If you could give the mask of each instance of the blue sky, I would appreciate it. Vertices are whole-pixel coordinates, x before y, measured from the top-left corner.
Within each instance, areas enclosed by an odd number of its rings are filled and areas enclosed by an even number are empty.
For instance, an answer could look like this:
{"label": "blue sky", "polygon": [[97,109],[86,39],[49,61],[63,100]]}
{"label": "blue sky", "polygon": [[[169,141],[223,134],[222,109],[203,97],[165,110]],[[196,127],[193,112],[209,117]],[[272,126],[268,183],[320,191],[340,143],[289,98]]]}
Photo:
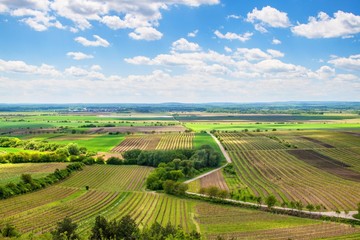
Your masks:
{"label": "blue sky", "polygon": [[360,2],[356,0],[339,1],[311,0],[264,1],[242,0],[237,1],[223,0],[139,0],[0,0],[0,103],[15,103],[120,102],[248,102],[291,101],[360,101]]}

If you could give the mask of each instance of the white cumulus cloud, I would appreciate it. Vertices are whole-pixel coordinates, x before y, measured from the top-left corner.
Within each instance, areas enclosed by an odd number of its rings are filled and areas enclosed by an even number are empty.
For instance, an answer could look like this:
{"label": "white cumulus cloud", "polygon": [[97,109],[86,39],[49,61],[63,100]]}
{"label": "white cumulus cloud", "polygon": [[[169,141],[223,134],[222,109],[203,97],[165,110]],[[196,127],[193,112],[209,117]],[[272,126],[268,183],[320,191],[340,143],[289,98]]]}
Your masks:
{"label": "white cumulus cloud", "polygon": [[261,32],[267,32],[266,27],[281,28],[286,28],[290,26],[291,26],[290,20],[289,19],[287,15],[287,13],[283,12],[280,11],[275,8],[268,6],[266,6],[259,10],[256,8],[253,9],[253,11],[248,13],[247,16],[247,21],[255,24],[255,29]]}
{"label": "white cumulus cloud", "polygon": [[152,27],[139,27],[134,30],[134,32],[129,33],[129,35],[132,39],[139,40],[145,40],[149,41],[158,40],[162,38],[163,34],[154,28]]}
{"label": "white cumulus cloud", "polygon": [[97,47],[101,46],[102,47],[106,47],[110,46],[110,43],[106,40],[97,35],[93,35],[93,36],[95,39],[95,41],[92,41],[87,39],[83,37],[79,37],[75,38],[75,41],[83,45],[83,46],[90,47]]}
{"label": "white cumulus cloud", "polygon": [[291,28],[292,32],[296,35],[305,37],[310,39],[317,38],[332,38],[341,37],[346,38],[354,34],[360,33],[360,16],[356,15],[352,13],[348,13],[341,11],[337,11],[339,12],[334,13],[334,17],[332,18],[324,12],[320,12],[316,17],[309,17],[308,23],[304,24],[299,24]]}
{"label": "white cumulus cloud", "polygon": [[274,38],[272,41],[272,44],[277,45],[281,44],[282,42],[278,39]]}
{"label": "white cumulus cloud", "polygon": [[197,51],[201,50],[201,47],[196,43],[190,42],[183,38],[180,39],[172,43],[172,50],[175,51]]}
{"label": "white cumulus cloud", "polygon": [[217,37],[221,39],[234,40],[238,40],[242,42],[246,42],[246,41],[250,40],[253,34],[254,33],[247,32],[243,34],[238,34],[230,32],[228,32],[224,34],[217,30],[214,33]]}
{"label": "white cumulus cloud", "polygon": [[345,57],[337,57],[327,62],[334,65],[335,67],[350,70],[360,70],[360,54],[356,54],[358,55],[352,55],[347,58]]}
{"label": "white cumulus cloud", "polygon": [[16,61],[8,61],[0,59],[0,72],[7,72],[20,73],[29,74],[40,75],[59,76],[60,72],[53,66],[45,64],[42,64],[39,66],[27,64],[26,62],[22,61],[14,60]]}
{"label": "white cumulus cloud", "polygon": [[190,37],[196,37],[198,32],[200,31],[197,29],[193,31],[188,33],[187,36]]}
{"label": "white cumulus cloud", "polygon": [[198,7],[202,5],[212,5],[219,4],[221,0],[144,0],[140,1],[118,0],[22,0],[0,0],[0,13],[8,13],[17,18],[37,31],[44,31],[51,27],[67,29],[73,32],[89,29],[97,22],[103,23],[110,28],[115,30],[122,29],[132,29],[134,30],[129,36],[134,39],[139,40],[155,40],[160,39],[162,35],[159,31],[155,29],[159,26],[159,22],[162,18],[162,11],[169,10],[171,6],[179,6]]}
{"label": "white cumulus cloud", "polygon": [[68,52],[66,55],[70,57],[75,60],[78,60],[91,59],[95,57],[93,55],[89,55],[81,52]]}

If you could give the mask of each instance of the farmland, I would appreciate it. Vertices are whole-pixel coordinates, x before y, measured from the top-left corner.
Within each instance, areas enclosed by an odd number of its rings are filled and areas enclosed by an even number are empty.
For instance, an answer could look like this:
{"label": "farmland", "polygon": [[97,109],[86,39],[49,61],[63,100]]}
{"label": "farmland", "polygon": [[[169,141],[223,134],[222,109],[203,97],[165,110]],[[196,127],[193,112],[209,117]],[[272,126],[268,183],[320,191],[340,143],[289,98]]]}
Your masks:
{"label": "farmland", "polygon": [[[183,227],[185,231],[199,230],[209,239],[213,239],[218,235],[260,239],[270,233],[276,240],[275,236],[299,236],[307,231],[307,236],[314,238],[318,236],[331,237],[341,235],[358,233],[360,229],[341,224],[318,221],[268,213],[234,207],[206,203],[196,200],[185,199],[159,193],[147,192],[142,188],[143,184],[137,176],[130,174],[143,172],[147,174],[150,169],[144,167],[124,166],[108,166],[100,165],[86,167],[83,171],[75,174],[66,181],[39,191],[1,201],[0,214],[4,222],[11,222],[23,233],[31,232],[38,234],[49,231],[55,224],[66,216],[71,217],[79,226],[79,231],[83,236],[87,236],[95,217],[99,214],[109,219],[118,219],[129,214],[140,227],[148,226],[155,222],[165,225],[169,222]],[[120,179],[127,180],[122,186]],[[85,190],[85,185],[91,186],[89,190]]]}
{"label": "farmland", "polygon": [[77,173],[70,179],[59,185],[66,187],[86,188],[84,186],[88,186],[92,189],[107,191],[132,191],[141,190],[144,186],[144,184],[146,177],[151,170],[152,169],[148,167],[132,166],[120,166],[98,165],[85,168],[83,171]]}
{"label": "farmland", "polygon": [[228,184],[237,197],[246,199],[246,195],[260,196],[264,199],[270,195],[276,196],[279,204],[294,201],[300,201],[305,205],[312,204],[321,206],[322,210],[350,210],[356,208],[356,203],[360,201],[360,196],[357,190],[360,186],[359,181],[358,163],[350,156],[346,161],[341,153],[349,151],[353,154],[347,155],[359,158],[357,151],[358,141],[353,141],[353,136],[348,136],[338,132],[309,131],[311,132],[279,133],[251,133],[251,136],[243,133],[221,133],[217,135],[233,160],[237,175],[225,178]]}
{"label": "farmland", "polygon": [[193,149],[193,142],[194,134],[190,133],[179,133],[177,134],[158,134],[136,135],[130,135],[126,137],[124,141],[123,141],[117,146],[112,149],[112,152],[124,152],[130,150],[136,149],[145,150],[164,150],[187,149]]}
{"label": "farmland", "polygon": [[[272,116],[267,122],[260,116],[261,123],[247,122],[243,119],[211,119],[184,119],[142,114],[137,116],[109,114],[69,115],[40,113],[1,114],[0,129],[4,136],[13,136],[25,140],[64,144],[75,143],[80,147],[86,147],[93,156],[121,157],[125,151],[136,149],[151,150],[198,149],[204,145],[209,145],[221,154],[220,148],[211,136],[202,130],[223,130],[214,133],[232,159],[233,173],[223,169],[216,171],[189,184],[189,191],[197,192],[202,188],[213,186],[229,192],[233,199],[256,203],[259,196],[264,201],[269,195],[274,195],[277,200],[276,205],[288,205],[292,202],[301,201],[304,209],[308,203],[318,207],[320,211],[355,210],[360,198],[359,190],[360,184],[360,146],[358,124],[354,115],[346,116],[293,119],[283,123],[275,122]],[[126,165],[94,164],[74,173],[65,180],[40,190],[1,201],[0,208],[0,227],[9,222],[14,224],[17,229],[26,236],[30,233],[39,234],[48,232],[55,227],[57,222],[68,216],[79,225],[79,233],[83,236],[88,236],[97,215],[101,215],[110,220],[117,219],[129,214],[141,229],[156,222],[165,225],[169,222],[176,225],[181,225],[186,232],[197,230],[207,239],[215,239],[218,235],[243,239],[311,239],[326,238],[333,239],[360,236],[360,229],[344,224],[294,217],[238,207],[221,205],[193,199],[149,191],[145,187],[146,179],[155,168],[142,166]],[[57,169],[65,168],[67,163],[0,164],[0,185],[20,181],[20,174],[29,173],[34,178],[45,176]],[[25,151],[20,148],[0,148],[1,153]],[[191,128],[196,132],[185,131],[184,126]],[[110,128],[107,124],[116,124]]]}
{"label": "farmland", "polygon": [[356,121],[344,121],[322,122],[282,122],[278,123],[274,122],[270,123],[266,122],[261,123],[249,122],[240,122],[236,121],[226,122],[222,121],[218,122],[186,122],[185,125],[187,128],[191,129],[196,132],[205,131],[217,130],[222,131],[240,131],[244,130],[255,131],[259,130],[264,131],[270,131],[274,129],[287,131],[288,130],[319,130],[324,129],[350,131],[355,129],[360,130],[360,121],[358,120]]}
{"label": "farmland", "polygon": [[225,190],[225,191],[229,192],[229,189],[228,184],[225,180],[224,175],[222,169],[215,171],[199,179],[192,181],[188,184],[189,188],[189,192],[197,193],[201,191],[201,189],[205,189],[211,187],[215,187],[221,190]]}
{"label": "farmland", "polygon": [[146,132],[157,131],[162,132],[177,131],[181,131],[185,130],[169,115],[159,116],[151,114],[147,116],[134,114],[121,115],[105,113],[86,115],[82,114],[60,113],[37,112],[25,113],[20,112],[18,113],[2,113],[0,116],[0,134],[15,135],[67,133],[98,133],[119,132],[123,133],[130,132]]}
{"label": "farmland", "polygon": [[198,204],[196,207],[196,211],[198,215],[198,221],[203,232],[206,232],[207,239],[215,239],[219,234],[230,238],[235,237],[239,239],[311,239],[356,233],[359,230],[347,225],[336,224],[291,217],[258,212],[252,210],[238,209],[232,207],[228,207],[206,204]]}

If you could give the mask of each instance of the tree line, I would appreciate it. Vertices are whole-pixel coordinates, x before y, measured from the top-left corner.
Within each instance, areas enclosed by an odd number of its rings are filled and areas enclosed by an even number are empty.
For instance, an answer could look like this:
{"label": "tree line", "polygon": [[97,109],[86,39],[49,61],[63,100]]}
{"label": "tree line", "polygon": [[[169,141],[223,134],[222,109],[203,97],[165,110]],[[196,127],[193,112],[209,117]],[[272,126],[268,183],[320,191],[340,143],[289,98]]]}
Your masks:
{"label": "tree line", "polygon": [[[195,231],[189,233],[185,232],[181,226],[176,226],[168,223],[165,227],[155,221],[151,226],[140,229],[138,224],[128,215],[127,215],[118,220],[115,219],[110,221],[102,216],[97,216],[94,224],[91,230],[91,234],[87,239],[92,240],[163,240],[167,239],[178,240],[201,240],[201,234]],[[39,239],[48,240],[84,240],[85,238],[78,233],[78,224],[74,223],[71,218],[67,217],[57,223],[57,227],[50,233],[47,233],[39,236]],[[7,237],[15,237],[23,239],[12,224],[6,224],[4,228],[0,230],[0,236]]]}
{"label": "tree line", "polygon": [[14,196],[38,190],[46,187],[70,176],[73,171],[79,171],[83,169],[84,165],[83,163],[72,163],[65,168],[61,170],[57,169],[52,173],[44,177],[35,179],[34,180],[30,174],[21,174],[21,180],[17,183],[11,182],[3,186],[0,186],[0,199],[5,199]]}

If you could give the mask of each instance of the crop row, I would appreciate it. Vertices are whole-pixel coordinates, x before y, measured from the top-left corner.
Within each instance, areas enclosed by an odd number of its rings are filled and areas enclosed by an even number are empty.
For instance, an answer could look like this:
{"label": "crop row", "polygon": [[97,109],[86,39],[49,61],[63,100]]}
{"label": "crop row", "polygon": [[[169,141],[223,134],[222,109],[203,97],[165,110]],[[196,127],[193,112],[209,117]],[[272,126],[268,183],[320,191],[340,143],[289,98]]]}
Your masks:
{"label": "crop row", "polygon": [[136,192],[133,193],[115,209],[113,209],[109,215],[109,218],[114,219],[118,219],[128,214],[135,220],[138,225],[142,227],[149,226],[155,222],[165,225],[169,222],[176,225],[181,225],[185,230],[190,231],[194,230],[195,228],[194,224],[192,223],[190,210],[191,206],[191,202],[186,200],[173,197],[167,195],[152,193],[144,193]]}
{"label": "crop row", "polygon": [[90,189],[97,189],[107,191],[134,191],[142,189],[147,176],[153,168],[148,167],[136,166],[118,166],[96,165],[87,167],[82,171],[73,176],[66,181],[61,184],[62,186],[71,187],[84,188],[89,185]]}
{"label": "crop row", "polygon": [[354,228],[348,225],[311,220],[282,215],[276,215],[254,210],[230,207],[205,203],[201,203],[196,206],[196,218],[200,226],[205,231],[207,239],[216,239],[220,235],[226,239],[231,239],[232,237],[236,239],[312,239],[326,237],[339,236],[343,234],[352,234],[360,231],[360,228]]}
{"label": "crop row", "polygon": [[162,136],[160,141],[157,146],[156,149],[161,150],[165,150],[184,149],[192,149],[193,145],[193,139],[195,135],[192,133],[182,133],[178,134],[170,134]]}
{"label": "crop row", "polygon": [[194,136],[194,134],[190,133],[180,133],[178,134],[153,134],[149,135],[129,136],[117,146],[112,149],[113,152],[124,152],[130,150],[136,149],[145,150],[154,150],[156,149],[161,150],[184,149],[191,149]]}
{"label": "crop row", "polygon": [[[286,228],[282,228],[266,230],[257,231],[249,232],[237,232],[220,235],[226,239],[236,238],[234,239],[250,239],[277,240],[300,239],[306,240],[308,239],[312,239],[341,236],[350,234],[359,233],[359,229],[346,225],[335,224],[329,223],[324,223],[320,224],[317,224],[305,226]],[[207,239],[218,239],[218,235],[212,234],[207,235]]]}
{"label": "crop row", "polygon": [[14,197],[6,200],[1,200],[0,209],[0,219],[3,219],[9,216],[25,211],[41,206],[45,204],[65,198],[75,193],[78,189],[64,188],[56,186],[53,186],[31,193]]}
{"label": "crop row", "polygon": [[44,232],[54,227],[57,222],[67,216],[71,217],[75,221],[82,220],[99,212],[117,199],[119,193],[113,193],[90,190],[79,197],[69,201],[46,205],[32,210],[23,212],[10,217],[4,220],[11,222],[22,232]]}
{"label": "crop row", "polygon": [[222,174],[221,170],[219,170],[212,173],[201,178],[200,179],[200,184],[201,188],[207,188],[211,186],[215,186],[223,190],[229,190],[229,189],[226,183]]}
{"label": "crop row", "polygon": [[139,136],[135,136],[127,137],[117,146],[115,147],[110,151],[115,152],[124,152],[130,150],[136,149],[145,150],[151,150],[155,149],[159,142],[161,137],[160,135],[143,135]]}
{"label": "crop row", "polygon": [[356,148],[328,148],[326,149],[317,149],[317,151],[325,155],[341,161],[345,163],[346,164],[351,165],[355,170],[360,171],[360,153],[356,152]]}
{"label": "crop row", "polygon": [[231,151],[236,151],[257,150],[263,150],[282,149],[286,148],[284,145],[276,141],[263,136],[247,137],[239,137],[239,133],[221,133],[217,135],[218,137],[222,142],[226,150]]}
{"label": "crop row", "polygon": [[284,151],[280,150],[275,150],[271,151],[259,151],[237,152],[230,152],[239,175],[240,180],[250,188],[256,195],[265,197],[270,194],[275,195],[279,200],[286,201],[301,201],[305,204],[309,203],[322,205],[328,209],[355,209],[355,205],[360,199],[360,193],[356,190],[360,187],[359,183],[349,181],[338,178],[330,174],[313,167],[301,161]]}

